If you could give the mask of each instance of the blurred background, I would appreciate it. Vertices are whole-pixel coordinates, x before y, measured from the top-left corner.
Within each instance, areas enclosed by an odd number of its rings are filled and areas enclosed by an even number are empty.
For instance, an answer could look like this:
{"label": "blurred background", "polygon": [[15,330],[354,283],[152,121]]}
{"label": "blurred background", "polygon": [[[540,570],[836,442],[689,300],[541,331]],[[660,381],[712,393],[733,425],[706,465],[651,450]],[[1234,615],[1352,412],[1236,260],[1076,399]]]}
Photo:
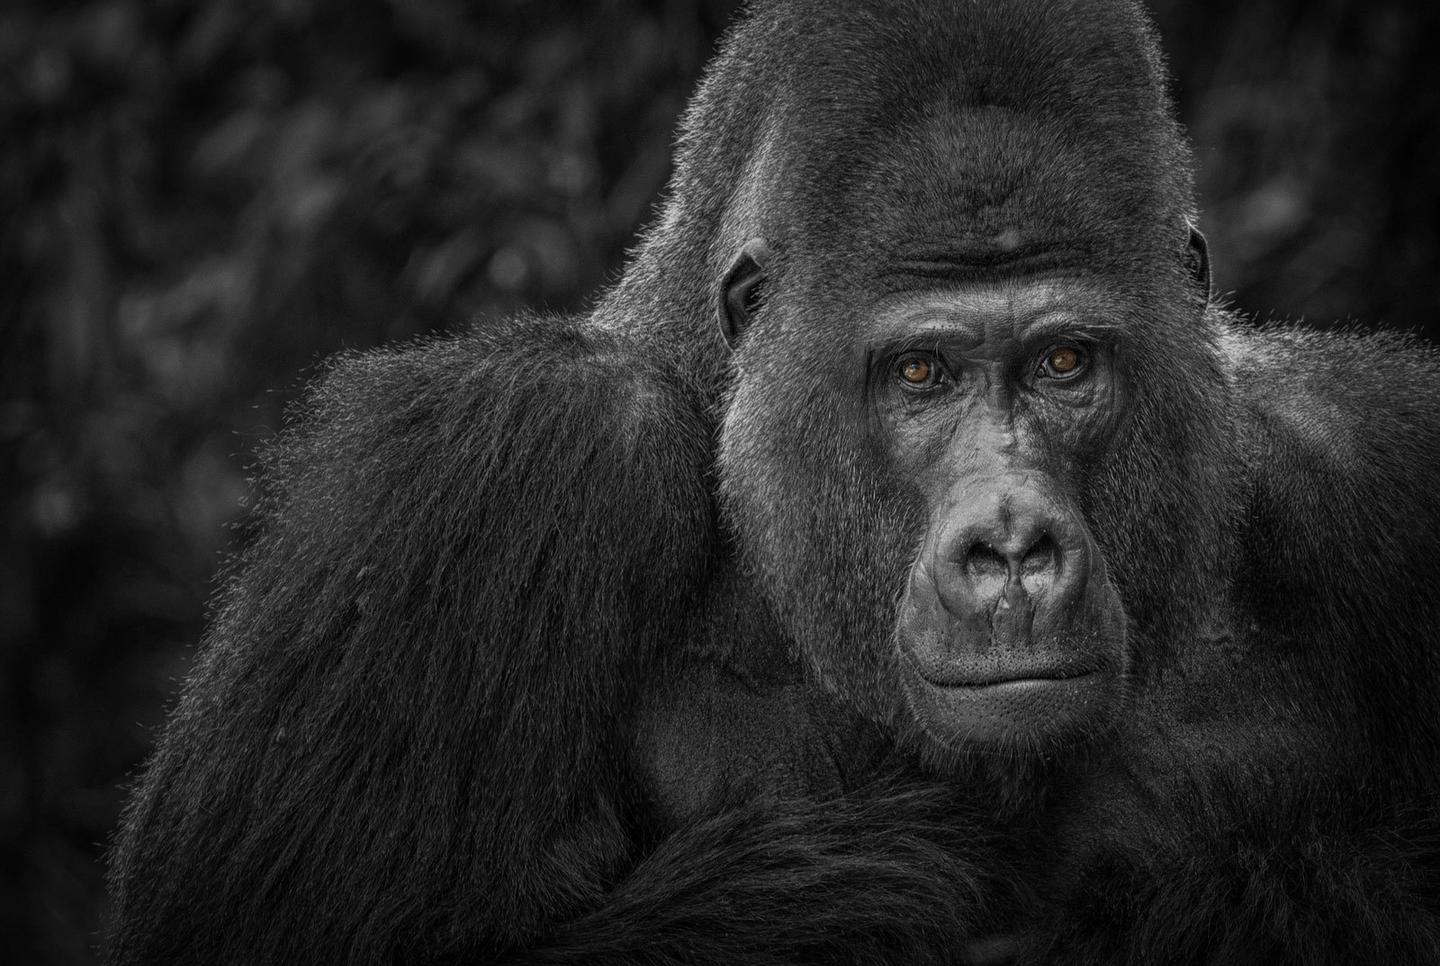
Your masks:
{"label": "blurred background", "polygon": [[[522,308],[581,309],[615,273],[667,176],[675,120],[735,3],[731,0],[7,0],[0,12],[0,947],[8,963],[89,964],[104,900],[100,860],[132,778],[192,656],[221,554],[238,543],[251,459],[319,358]],[[1403,0],[1339,3],[1322,0],[1154,0],[1183,117],[1196,143],[1204,217],[1218,285],[1245,312],[1440,334],[1440,85],[1435,4]]]}

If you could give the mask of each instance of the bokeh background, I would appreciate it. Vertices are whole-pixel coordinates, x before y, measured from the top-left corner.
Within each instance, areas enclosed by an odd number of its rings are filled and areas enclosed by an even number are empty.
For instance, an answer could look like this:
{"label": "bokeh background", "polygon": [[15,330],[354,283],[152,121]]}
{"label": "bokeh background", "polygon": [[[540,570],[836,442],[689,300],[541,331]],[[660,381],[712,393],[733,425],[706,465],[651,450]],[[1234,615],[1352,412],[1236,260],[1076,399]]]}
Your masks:
{"label": "bokeh background", "polygon": [[[132,777],[193,654],[221,554],[238,544],[252,457],[319,358],[530,306],[579,310],[618,270],[636,227],[647,219],[668,172],[674,122],[735,0],[6,0],[0,13],[0,956],[10,963],[89,964],[103,907],[102,854]],[[1435,5],[1426,1],[1154,0],[1183,118],[1195,140],[1217,284],[1245,312],[1440,334],[1440,86]]]}

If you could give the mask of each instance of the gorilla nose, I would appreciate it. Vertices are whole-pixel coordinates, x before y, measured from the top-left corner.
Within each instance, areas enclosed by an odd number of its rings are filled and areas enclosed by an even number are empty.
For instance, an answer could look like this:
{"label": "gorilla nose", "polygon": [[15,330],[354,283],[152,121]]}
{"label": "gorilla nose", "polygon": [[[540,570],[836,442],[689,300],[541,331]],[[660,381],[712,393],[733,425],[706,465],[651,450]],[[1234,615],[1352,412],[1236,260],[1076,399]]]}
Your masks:
{"label": "gorilla nose", "polygon": [[1060,551],[1048,528],[1039,523],[1038,533],[1029,532],[1034,528],[1028,527],[997,543],[992,538],[982,537],[974,540],[962,553],[960,567],[971,581],[1002,580],[1006,585],[1033,584],[1051,579],[1060,567]]}
{"label": "gorilla nose", "polygon": [[1030,487],[1012,485],[966,494],[947,521],[933,561],[933,574],[944,609],[967,624],[988,624],[994,644],[1019,644],[1029,639],[1037,608],[1044,611],[1062,610],[1082,593],[1087,580],[1085,541],[1078,524],[1055,501]]}

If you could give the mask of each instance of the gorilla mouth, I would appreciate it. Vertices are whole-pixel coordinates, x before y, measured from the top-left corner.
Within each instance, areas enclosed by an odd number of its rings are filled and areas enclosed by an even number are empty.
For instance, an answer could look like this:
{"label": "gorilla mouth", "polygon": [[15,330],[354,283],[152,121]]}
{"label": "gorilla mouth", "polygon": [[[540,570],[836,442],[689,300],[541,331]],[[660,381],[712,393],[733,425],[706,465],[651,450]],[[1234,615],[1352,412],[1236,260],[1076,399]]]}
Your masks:
{"label": "gorilla mouth", "polygon": [[943,665],[922,661],[912,653],[904,652],[904,656],[918,677],[931,687],[947,689],[980,689],[1027,682],[1041,684],[1079,679],[1101,673],[1105,670],[1104,663],[1093,658],[1047,658],[1032,653],[991,656],[947,661]]}
{"label": "gorilla mouth", "polygon": [[901,662],[904,693],[917,723],[930,738],[945,747],[980,751],[1034,747],[1037,740],[1048,742],[1076,740],[1093,731],[1109,715],[1119,680],[1109,663],[1093,655],[1059,657],[1031,653],[976,656],[942,663],[926,662],[907,652]]}

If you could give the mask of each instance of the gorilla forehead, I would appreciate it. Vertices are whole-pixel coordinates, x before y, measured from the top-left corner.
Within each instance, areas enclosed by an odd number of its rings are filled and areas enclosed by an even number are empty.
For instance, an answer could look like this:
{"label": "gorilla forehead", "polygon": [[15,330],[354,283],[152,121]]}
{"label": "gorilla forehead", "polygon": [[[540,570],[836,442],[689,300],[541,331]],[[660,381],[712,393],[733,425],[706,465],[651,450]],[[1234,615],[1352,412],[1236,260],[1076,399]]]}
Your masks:
{"label": "gorilla forehead", "polygon": [[1111,291],[1074,277],[1046,275],[1028,279],[1009,278],[992,282],[968,283],[901,294],[882,300],[876,312],[859,322],[862,335],[869,343],[942,341],[958,349],[994,351],[1042,337],[1050,337],[1072,332],[1111,329],[1113,319],[1124,311]]}
{"label": "gorilla forehead", "polygon": [[[1177,230],[1192,207],[1188,149],[1170,114],[1153,36],[1132,5],[1107,2],[913,3],[879,0],[823,5],[791,0],[761,29],[738,34],[712,80],[740,87],[739,98],[765,105],[766,131],[751,133],[757,140],[743,195],[758,203],[771,238],[835,239],[830,250],[933,262],[980,270],[1043,255],[1047,267],[1064,264],[1102,270],[1153,260],[1174,249]],[[703,100],[692,123],[712,113]]]}
{"label": "gorilla forehead", "polygon": [[[1150,181],[1101,176],[1102,169],[1115,176],[1128,162],[1113,155],[1113,143],[1058,119],[1021,114],[1001,107],[963,108],[939,105],[919,123],[881,140],[850,171],[834,175],[846,189],[839,204],[821,207],[826,237],[844,239],[843,248],[864,254],[883,290],[885,276],[898,275],[901,288],[911,284],[906,275],[975,277],[1057,269],[1075,272],[1111,272],[1117,266],[1145,260],[1174,247],[1177,206]],[[1155,228],[1169,227],[1164,240],[1155,238]]]}

